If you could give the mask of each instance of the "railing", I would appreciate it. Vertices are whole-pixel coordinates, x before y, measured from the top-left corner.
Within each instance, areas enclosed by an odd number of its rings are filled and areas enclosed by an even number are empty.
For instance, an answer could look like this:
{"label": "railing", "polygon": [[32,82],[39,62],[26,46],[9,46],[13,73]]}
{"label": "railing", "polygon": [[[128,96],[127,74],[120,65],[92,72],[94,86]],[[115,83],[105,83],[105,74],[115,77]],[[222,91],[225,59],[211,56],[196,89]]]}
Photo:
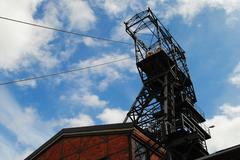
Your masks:
{"label": "railing", "polygon": [[[182,125],[184,129],[190,132],[192,132],[196,131],[197,133],[204,142],[206,138],[204,132],[199,129],[196,125],[197,123],[206,133],[210,135],[210,131],[208,127],[204,124],[203,123],[199,124],[193,119],[189,119],[188,117],[183,114],[181,114],[182,121]],[[196,124],[192,123],[195,122]]]}
{"label": "railing", "polygon": [[192,132],[196,131],[198,135],[199,135],[201,139],[199,141],[200,145],[207,151],[207,146],[205,141],[205,137],[203,132],[199,130],[193,122],[183,114],[182,115],[182,124],[184,129],[188,131]]}
{"label": "railing", "polygon": [[195,103],[194,107],[197,111],[198,112],[202,115],[203,118],[205,118],[205,115],[202,109],[196,104]]}
{"label": "railing", "polygon": [[203,148],[207,151],[207,146],[206,141],[200,141],[199,139],[199,142]]}
{"label": "railing", "polygon": [[201,109],[202,108],[198,107],[198,105],[192,103],[190,99],[187,97],[184,99],[190,104],[191,104],[194,109],[204,118],[205,118],[205,114],[204,113]]}
{"label": "railing", "polygon": [[208,127],[203,123],[198,123],[198,125],[202,128],[203,128],[204,131],[210,136],[211,136],[210,130],[209,127]]}
{"label": "railing", "polygon": [[[207,133],[207,134],[211,136],[209,127],[208,127],[203,123],[205,122],[201,123],[198,123],[199,126],[204,129]],[[204,113],[201,109],[202,108],[199,108],[195,103],[195,107],[194,107],[203,117],[204,118],[205,118],[205,114]],[[193,118],[192,120],[197,123]]]}

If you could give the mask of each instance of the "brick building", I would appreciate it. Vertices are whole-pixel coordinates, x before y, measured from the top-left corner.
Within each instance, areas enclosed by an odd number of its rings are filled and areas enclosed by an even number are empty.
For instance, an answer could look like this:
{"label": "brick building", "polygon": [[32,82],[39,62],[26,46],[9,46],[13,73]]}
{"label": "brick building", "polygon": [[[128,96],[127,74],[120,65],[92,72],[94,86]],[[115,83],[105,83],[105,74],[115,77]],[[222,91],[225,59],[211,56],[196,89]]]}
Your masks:
{"label": "brick building", "polygon": [[146,135],[141,129],[134,126],[130,123],[123,124],[116,124],[93,126],[87,127],[67,128],[62,130],[40,147],[24,160],[146,160],[161,160],[164,156],[166,152],[152,139],[150,135]]}

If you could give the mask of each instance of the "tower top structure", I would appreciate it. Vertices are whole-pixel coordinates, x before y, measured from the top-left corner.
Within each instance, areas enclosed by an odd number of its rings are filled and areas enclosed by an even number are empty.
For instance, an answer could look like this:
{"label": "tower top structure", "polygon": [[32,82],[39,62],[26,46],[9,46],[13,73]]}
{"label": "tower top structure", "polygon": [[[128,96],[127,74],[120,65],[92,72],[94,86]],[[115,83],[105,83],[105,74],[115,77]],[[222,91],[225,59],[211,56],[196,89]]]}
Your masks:
{"label": "tower top structure", "polygon": [[125,23],[127,33],[132,37],[135,47],[136,65],[143,84],[143,86],[126,117],[125,122],[130,121],[141,128],[147,133],[154,137],[162,146],[168,148],[169,154],[173,160],[176,159],[191,160],[208,154],[205,140],[210,138],[209,128],[203,126],[205,119],[202,113],[197,110],[196,105],[197,100],[186,62],[185,52],[169,32],[158,19],[151,10],[149,7],[148,9],[137,14],[127,21]]}

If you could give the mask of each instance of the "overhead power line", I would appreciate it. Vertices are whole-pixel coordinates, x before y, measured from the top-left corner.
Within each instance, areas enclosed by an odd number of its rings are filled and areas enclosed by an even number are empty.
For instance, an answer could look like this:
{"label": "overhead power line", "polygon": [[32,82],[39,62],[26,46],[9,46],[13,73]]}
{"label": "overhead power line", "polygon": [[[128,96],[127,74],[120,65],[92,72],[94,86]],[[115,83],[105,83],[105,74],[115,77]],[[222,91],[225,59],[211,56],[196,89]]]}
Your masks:
{"label": "overhead power line", "polygon": [[86,37],[99,40],[104,41],[115,43],[118,43],[126,45],[132,45],[132,44],[127,42],[115,40],[113,39],[111,39],[100,37],[90,35],[76,32],[69,31],[61,29],[48,26],[46,26],[38,24],[28,22],[14,19],[6,17],[0,16],[0,19],[6,20],[14,22],[23,24],[32,26],[41,28],[45,29],[52,30],[64,33],[75,35],[83,37]]}
{"label": "overhead power line", "polygon": [[72,69],[58,72],[53,73],[49,74],[42,75],[29,77],[21,79],[13,80],[5,82],[0,83],[0,86],[11,84],[17,83],[19,82],[32,81],[30,80],[42,79],[46,78],[60,75],[70,73],[84,70],[88,69],[95,68],[106,65],[122,61],[129,59],[130,59],[130,57],[126,57],[126,58],[119,59],[103,63],[98,64],[85,67]]}

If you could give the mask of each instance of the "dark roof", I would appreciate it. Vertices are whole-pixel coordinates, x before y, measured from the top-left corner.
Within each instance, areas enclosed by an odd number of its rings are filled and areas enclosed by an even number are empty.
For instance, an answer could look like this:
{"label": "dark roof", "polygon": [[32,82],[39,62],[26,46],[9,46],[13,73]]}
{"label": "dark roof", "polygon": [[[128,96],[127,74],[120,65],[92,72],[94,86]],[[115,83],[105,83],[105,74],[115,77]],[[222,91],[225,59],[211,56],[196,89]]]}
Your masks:
{"label": "dark roof", "polygon": [[223,159],[226,160],[224,159],[228,160],[226,159],[233,160],[239,160],[240,150],[240,145],[238,145],[225,149],[218,151],[207,156],[196,159],[197,160],[216,160]]}
{"label": "dark roof", "polygon": [[104,134],[123,133],[128,133],[132,131],[135,128],[132,123],[120,123],[116,124],[100,125],[84,127],[67,128],[63,129],[41,146],[25,159],[26,160],[31,160],[38,155],[44,150],[50,146],[55,142],[61,138],[64,137],[75,136],[79,136],[100,135]]}

